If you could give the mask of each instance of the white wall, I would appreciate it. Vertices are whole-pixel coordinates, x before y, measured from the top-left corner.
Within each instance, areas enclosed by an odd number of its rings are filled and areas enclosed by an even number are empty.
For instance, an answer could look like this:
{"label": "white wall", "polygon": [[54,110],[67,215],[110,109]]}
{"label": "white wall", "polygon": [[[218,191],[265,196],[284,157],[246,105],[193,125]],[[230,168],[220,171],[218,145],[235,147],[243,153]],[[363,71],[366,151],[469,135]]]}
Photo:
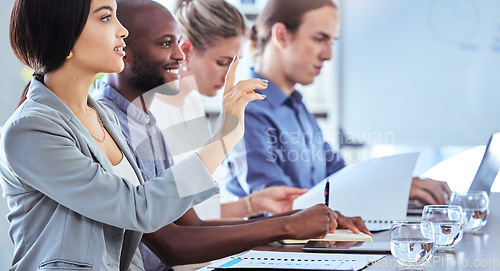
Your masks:
{"label": "white wall", "polygon": [[0,96],[0,126],[2,126],[14,110],[22,93],[23,89],[26,84],[22,81],[20,77],[22,66],[13,53],[10,44],[8,32],[9,27],[10,15],[14,1],[0,1],[0,81],[2,85]]}
{"label": "white wall", "polygon": [[[13,5],[13,1],[0,1],[0,82],[2,83],[2,87],[0,97],[0,127],[7,120],[14,110],[21,95],[24,85],[20,77],[22,66],[12,52],[8,36],[9,23],[11,10]],[[8,270],[11,262],[11,256],[0,242],[0,270]],[[5,216],[3,214],[0,218],[0,229],[2,229],[0,236],[2,239],[6,237],[5,227],[7,223]],[[6,205],[6,201],[2,197],[0,204]]]}
{"label": "white wall", "polygon": [[452,145],[476,145],[485,144],[492,132],[499,130],[500,100],[500,23],[500,0],[425,0],[421,1],[407,0],[344,0],[341,12],[342,20],[342,64],[343,83],[341,87],[344,107],[342,119],[343,126],[347,132],[360,136],[382,132],[393,133],[393,141],[385,144],[431,145],[435,146]]}

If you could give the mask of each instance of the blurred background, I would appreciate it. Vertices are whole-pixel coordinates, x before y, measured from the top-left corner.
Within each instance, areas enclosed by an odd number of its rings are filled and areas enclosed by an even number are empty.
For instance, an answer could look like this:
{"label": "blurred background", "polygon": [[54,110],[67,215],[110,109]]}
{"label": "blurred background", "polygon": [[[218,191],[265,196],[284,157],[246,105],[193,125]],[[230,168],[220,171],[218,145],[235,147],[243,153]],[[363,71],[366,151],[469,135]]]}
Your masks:
{"label": "blurred background", "polygon": [[[324,69],[312,86],[298,86],[310,111],[316,115],[328,141],[342,152],[347,162],[354,162],[372,157],[384,156],[396,153],[416,151],[421,153],[415,172],[418,176],[445,159],[479,145],[485,145],[493,132],[500,130],[500,107],[496,105],[500,98],[500,24],[500,2],[493,0],[425,0],[421,1],[403,0],[335,0],[340,9],[341,25],[340,39],[334,44],[334,59],[325,65]],[[246,14],[251,24],[268,0],[228,0]],[[220,96],[213,98],[204,98],[205,107],[210,116],[219,113]],[[253,66],[250,54],[246,49],[239,70],[240,78],[246,78],[248,67]],[[173,9],[175,0],[156,0]],[[457,180],[457,189],[469,185]]]}
{"label": "blurred background", "polygon": [[[449,173],[438,175],[449,182],[453,190],[466,190],[481,159],[484,148],[471,149],[486,144],[491,134],[500,129],[500,26],[500,0],[341,0],[335,2],[339,5],[341,20],[341,36],[334,46],[334,59],[326,64],[321,74],[311,86],[298,86],[310,111],[317,117],[327,139],[333,147],[341,151],[349,163],[369,158],[397,153],[417,151],[421,154],[414,174],[421,175],[440,162],[465,150],[469,151],[444,171]],[[23,89],[30,77],[30,72],[22,67],[11,51],[8,35],[9,20],[13,1],[0,1],[0,80],[3,84],[0,102],[0,125],[6,121],[16,106]],[[228,0],[246,14],[251,24],[259,12],[266,4],[266,0]],[[221,96],[203,99],[208,117],[215,118],[219,112]],[[246,78],[248,67],[252,66],[252,60],[247,48],[244,53],[237,78]],[[9,266],[11,256],[0,246],[0,270],[6,270]],[[156,0],[172,10],[175,0]],[[493,191],[500,191],[499,182],[494,183]],[[1,235],[6,237],[6,231],[0,222]]]}

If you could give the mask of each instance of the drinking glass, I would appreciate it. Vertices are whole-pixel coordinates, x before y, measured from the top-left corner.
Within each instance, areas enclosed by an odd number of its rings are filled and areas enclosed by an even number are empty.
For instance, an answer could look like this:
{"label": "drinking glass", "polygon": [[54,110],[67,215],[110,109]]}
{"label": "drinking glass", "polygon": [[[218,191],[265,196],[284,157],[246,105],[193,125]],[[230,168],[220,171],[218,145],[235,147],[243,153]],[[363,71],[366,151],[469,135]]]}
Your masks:
{"label": "drinking glass", "polygon": [[422,220],[427,221],[431,221],[434,223],[435,239],[436,249],[444,249],[453,247],[463,238],[464,218],[462,206],[452,205],[425,205],[423,211],[422,216]]}
{"label": "drinking glass", "polygon": [[450,204],[461,206],[464,212],[464,231],[468,232],[475,231],[479,231],[487,222],[487,218],[489,210],[489,199],[488,194],[484,191],[470,191],[466,193],[453,192],[450,199]]}
{"label": "drinking glass", "polygon": [[398,263],[404,266],[421,266],[428,262],[434,252],[435,236],[433,223],[429,221],[395,221],[392,225],[390,235],[390,239],[391,253],[396,259]]}

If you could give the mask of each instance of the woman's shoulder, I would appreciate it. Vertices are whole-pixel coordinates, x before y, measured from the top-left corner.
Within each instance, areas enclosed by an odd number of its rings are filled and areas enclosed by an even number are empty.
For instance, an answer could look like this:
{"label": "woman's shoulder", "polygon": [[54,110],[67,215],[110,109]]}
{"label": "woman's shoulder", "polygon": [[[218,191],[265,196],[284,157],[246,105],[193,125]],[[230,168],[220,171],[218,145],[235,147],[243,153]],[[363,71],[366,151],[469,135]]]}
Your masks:
{"label": "woman's shoulder", "polygon": [[17,108],[8,120],[5,125],[6,126],[14,125],[18,123],[22,120],[25,122],[28,120],[34,120],[45,119],[55,121],[60,120],[64,114],[58,110],[50,106],[38,102],[33,100],[27,100]]}
{"label": "woman's shoulder", "polygon": [[48,139],[67,139],[74,142],[74,129],[70,123],[71,121],[62,114],[53,108],[37,103],[31,100],[27,100],[18,108],[8,120],[3,128],[1,142],[1,148],[3,148],[5,153],[11,155],[28,146],[33,143],[41,144],[45,144]]}
{"label": "woman's shoulder", "polygon": [[5,126],[16,125],[19,123],[28,123],[32,120],[48,120],[54,122],[65,122],[70,121],[73,116],[72,111],[52,92],[41,83],[34,78],[30,83],[30,85],[26,100],[17,108],[6,123]]}
{"label": "woman's shoulder", "polygon": [[51,107],[37,102],[32,100],[27,100],[17,108],[4,125],[4,133],[8,133],[10,131],[14,128],[22,130],[30,129],[30,127],[45,127],[45,129],[54,129],[54,127],[61,126],[61,124],[69,121],[65,115],[55,109]]}

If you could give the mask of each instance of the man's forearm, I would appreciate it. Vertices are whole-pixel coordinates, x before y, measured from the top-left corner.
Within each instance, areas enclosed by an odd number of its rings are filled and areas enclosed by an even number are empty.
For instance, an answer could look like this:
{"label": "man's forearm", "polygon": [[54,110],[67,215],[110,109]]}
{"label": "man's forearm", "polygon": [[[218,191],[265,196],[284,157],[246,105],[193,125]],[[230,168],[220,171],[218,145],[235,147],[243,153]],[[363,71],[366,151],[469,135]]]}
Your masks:
{"label": "man's forearm", "polygon": [[170,266],[204,262],[224,257],[244,251],[260,245],[285,238],[288,234],[286,224],[282,219],[273,218],[252,222],[247,222],[241,225],[223,226],[207,226],[197,227],[168,225],[154,233],[143,235],[143,242],[166,264]]}

